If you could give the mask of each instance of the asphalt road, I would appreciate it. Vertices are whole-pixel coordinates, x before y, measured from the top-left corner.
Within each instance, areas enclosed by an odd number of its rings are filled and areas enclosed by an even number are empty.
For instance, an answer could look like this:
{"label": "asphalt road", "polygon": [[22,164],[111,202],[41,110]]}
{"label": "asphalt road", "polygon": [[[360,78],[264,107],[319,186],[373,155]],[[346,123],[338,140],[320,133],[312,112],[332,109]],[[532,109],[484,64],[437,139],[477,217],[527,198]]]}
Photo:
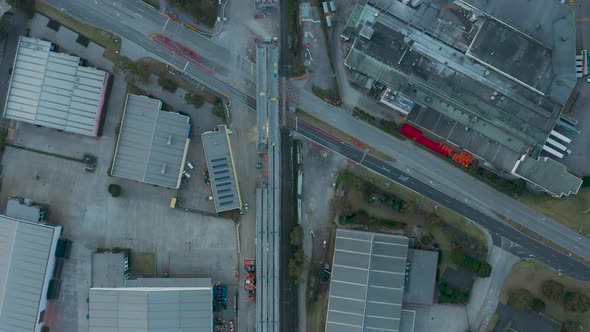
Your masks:
{"label": "asphalt road", "polygon": [[[91,24],[113,32],[133,41],[146,50],[146,56],[156,55],[182,69],[186,62],[153,43],[148,37],[151,33],[163,33],[191,48],[212,64],[219,65],[214,76],[188,64],[186,70],[186,75],[213,90],[226,94],[234,101],[248,104],[255,92],[252,82],[252,63],[215,44],[210,40],[178,25],[167,21],[167,17],[146,6],[139,0],[116,1],[108,0],[44,0],[67,13]],[[469,207],[480,212],[489,218],[497,212],[586,259],[590,259],[590,240],[547,217],[472,179],[466,174],[441,161],[436,160],[426,152],[417,150],[406,143],[390,137],[386,140],[391,147],[376,147],[382,151],[395,146],[397,154],[404,154],[397,161],[403,160],[406,165],[420,170],[420,174],[415,174],[423,181],[430,181],[430,190],[438,190],[457,200],[469,200]],[[378,142],[385,142],[379,135],[385,135],[372,128],[360,128],[368,125],[345,114],[341,110],[328,105],[303,89],[299,98],[299,107],[331,124],[338,122],[337,128],[353,135],[374,136]],[[561,256],[538,257],[554,268],[558,268],[562,265]],[[566,271],[573,276],[586,272],[585,279],[590,275],[585,268],[579,271]],[[467,187],[460,184],[473,183]],[[328,122],[325,117],[331,117]]]}
{"label": "asphalt road", "polygon": [[400,170],[362,150],[334,136],[328,134],[299,118],[296,131],[303,136],[357,163],[432,200],[456,212],[486,228],[492,234],[503,237],[528,249],[529,254],[520,255],[524,258],[534,258],[572,277],[586,281],[590,281],[590,267],[539,242],[527,236],[510,226],[496,219],[489,217],[468,205],[420,181],[411,175]]}

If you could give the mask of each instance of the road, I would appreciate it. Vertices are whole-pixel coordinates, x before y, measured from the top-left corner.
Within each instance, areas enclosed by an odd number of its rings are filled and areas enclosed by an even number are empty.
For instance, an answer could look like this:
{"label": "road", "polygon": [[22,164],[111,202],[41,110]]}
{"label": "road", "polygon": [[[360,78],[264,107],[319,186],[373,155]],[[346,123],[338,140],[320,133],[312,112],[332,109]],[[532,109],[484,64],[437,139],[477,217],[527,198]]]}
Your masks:
{"label": "road", "polygon": [[[554,242],[560,246],[590,261],[590,240],[579,234],[472,178],[468,175],[425,151],[416,148],[411,143],[398,140],[356,119],[339,109],[325,103],[307,91],[301,90],[299,96],[299,107],[344,132],[353,133],[356,138],[372,145],[397,159],[396,166],[402,169],[409,169],[414,177],[425,183],[429,184],[428,188],[439,191],[456,200],[465,201],[471,209],[479,210],[482,214],[493,218],[499,214],[517,223]],[[230,96],[233,101],[245,103],[254,108],[256,104],[252,98],[254,89],[251,84],[252,63],[217,45],[208,39],[167,21],[166,17],[146,6],[140,0],[116,1],[82,0],[44,0],[58,8],[63,8],[66,13],[78,17],[87,22],[120,35],[136,43],[151,53],[166,59],[179,68],[183,68],[186,62],[180,60],[149,40],[147,36],[152,33],[165,33],[196,51],[200,56],[220,65],[214,77],[189,64],[186,70],[187,75],[215,91],[220,91]],[[549,256],[544,259],[551,267],[558,268],[562,265],[561,256]],[[572,259],[566,257],[566,261],[576,262]],[[567,271],[571,276],[577,271]]]}
{"label": "road", "polygon": [[[243,103],[251,109],[255,109],[253,76],[254,77],[254,63],[214,43],[209,39],[171,20],[140,0],[113,1],[109,0],[43,0],[47,3],[61,10],[65,13],[78,18],[84,22],[112,32],[137,44],[148,52],[146,56],[155,55],[163,59],[168,63],[184,71],[186,75],[199,82],[211,90],[222,92],[234,102]],[[202,58],[211,64],[211,69],[215,68],[215,75],[210,74],[151,41],[150,34],[160,33],[169,37],[193,50]]]}
{"label": "road", "polygon": [[566,273],[570,276],[581,280],[590,281],[590,267],[571,258],[525,235],[503,222],[482,213],[469,205],[446,194],[419,180],[410,174],[402,171],[383,161],[337,137],[331,135],[300,119],[298,119],[296,131],[303,136],[371,170],[416,192],[444,206],[485,227],[491,233],[503,237],[528,249],[531,254],[525,256],[533,255],[536,259]]}
{"label": "road", "polygon": [[257,268],[259,281],[256,286],[258,290],[256,320],[257,331],[280,331],[280,321],[280,254],[281,206],[281,162],[281,143],[279,127],[279,79],[278,75],[279,49],[275,44],[261,43],[257,45],[257,91],[258,117],[259,127],[261,121],[268,126],[267,137],[261,136],[268,141],[266,149],[268,157],[268,177],[266,186],[258,188],[259,196],[257,203],[265,207],[258,211],[263,214],[258,219],[263,225],[257,225],[259,229],[257,244]]}

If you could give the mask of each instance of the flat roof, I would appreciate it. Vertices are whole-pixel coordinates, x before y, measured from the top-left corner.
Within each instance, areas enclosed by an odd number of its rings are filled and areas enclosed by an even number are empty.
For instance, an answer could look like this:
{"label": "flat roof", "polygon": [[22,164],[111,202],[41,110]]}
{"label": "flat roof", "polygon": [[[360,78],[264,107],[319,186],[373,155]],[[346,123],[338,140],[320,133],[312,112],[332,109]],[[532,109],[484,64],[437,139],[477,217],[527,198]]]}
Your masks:
{"label": "flat roof", "polygon": [[336,331],[343,332],[361,331],[377,329],[381,330],[400,331],[401,308],[406,270],[406,262],[408,251],[408,238],[399,236],[357,231],[337,229],[326,322],[326,332]]}
{"label": "flat roof", "polygon": [[101,114],[104,103],[109,74],[104,71],[79,65],[80,58],[75,56],[51,51],[51,43],[43,40],[21,36],[17,47],[5,105],[4,114],[5,118],[31,123],[42,126],[89,136],[97,136],[100,124]]}
{"label": "flat roof", "polygon": [[[201,278],[187,278],[178,283],[190,285],[193,281],[194,286],[164,286],[154,287],[148,286],[116,288],[91,288],[89,298],[89,326],[91,332],[132,331],[184,331],[207,332],[213,331],[213,312],[212,307],[213,299],[211,279],[206,279],[208,286],[204,286]],[[174,284],[176,278],[167,278],[166,283]],[[157,277],[152,283],[160,281]]]}
{"label": "flat roof", "polygon": [[424,305],[432,305],[434,302],[434,297],[438,259],[438,252],[432,251],[409,249],[408,256],[409,267],[408,280],[406,284],[403,302],[408,303]]}
{"label": "flat roof", "polygon": [[203,143],[211,185],[211,189],[213,193],[216,213],[219,212],[241,208],[242,204],[238,181],[227,127],[219,124],[218,128],[212,131],[205,132],[201,135]]}
{"label": "flat roof", "polygon": [[46,295],[48,284],[53,272],[56,246],[61,232],[61,226],[54,226],[24,221],[0,215],[0,273],[0,331],[25,332],[35,331],[37,325],[39,309],[42,303],[46,301]]}
{"label": "flat roof", "polygon": [[[484,0],[470,0],[456,1],[453,5],[441,7],[437,1],[423,0],[418,6],[412,7],[396,0],[376,2],[382,9],[370,4],[360,7],[356,6],[346,25],[343,38],[356,38],[344,62],[350,68],[386,85],[394,93],[401,93],[414,103],[407,118],[428,130],[432,128],[439,129],[438,135],[505,171],[511,171],[519,157],[524,154],[537,159],[549,134],[558,119],[576,81],[574,69],[575,33],[571,10],[547,0],[541,0],[562,15],[541,13],[539,7],[531,11],[537,16],[533,19],[527,8],[536,7],[524,0],[499,0],[488,6]],[[497,2],[505,3],[507,8],[514,8],[513,13],[502,16],[496,14],[505,12],[496,8]],[[425,114],[438,114],[437,118],[448,123],[442,126]],[[523,16],[535,25],[512,22]],[[476,3],[486,8],[480,10],[465,2]]]}
{"label": "flat roof", "polygon": [[512,173],[540,187],[555,197],[569,196],[571,194],[576,194],[579,190],[582,184],[583,180],[567,171],[565,166],[550,158],[546,157],[542,157],[537,160],[524,155],[517,163]]}
{"label": "flat roof", "polygon": [[179,188],[190,139],[191,126],[189,117],[178,113],[162,111],[162,101],[144,96],[128,94],[126,100],[124,112],[114,157],[111,169],[111,175],[127,179],[175,189]]}
{"label": "flat roof", "polygon": [[125,287],[126,262],[128,265],[127,255],[123,252],[105,252],[101,253],[92,253],[92,287],[99,288],[110,288]]}
{"label": "flat roof", "polygon": [[7,205],[5,213],[6,216],[26,221],[35,222],[40,222],[46,220],[46,215],[45,208],[32,201],[29,199],[24,199],[16,197],[9,197],[7,201]]}
{"label": "flat roof", "polygon": [[542,94],[546,91],[550,85],[553,76],[552,67],[552,50],[539,42],[491,17],[481,18],[483,22],[479,27],[479,31],[466,54],[471,57],[497,70]]}

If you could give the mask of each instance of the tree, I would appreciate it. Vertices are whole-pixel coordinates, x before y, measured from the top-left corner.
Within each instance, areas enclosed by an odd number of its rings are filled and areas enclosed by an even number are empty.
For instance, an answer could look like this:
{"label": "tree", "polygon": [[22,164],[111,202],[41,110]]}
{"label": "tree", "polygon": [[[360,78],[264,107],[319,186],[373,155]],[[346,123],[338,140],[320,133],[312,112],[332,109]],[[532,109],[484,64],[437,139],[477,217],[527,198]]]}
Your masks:
{"label": "tree", "polygon": [[163,89],[172,93],[175,93],[178,87],[178,84],[174,81],[170,79],[161,77],[158,80],[158,85],[163,88]]}
{"label": "tree", "polygon": [[301,246],[303,241],[303,231],[301,226],[300,225],[295,225],[290,233],[290,244],[293,246]]}
{"label": "tree", "polygon": [[302,273],[303,272],[304,262],[304,255],[303,250],[301,247],[293,253],[289,259],[288,266],[288,272],[291,277],[296,280]]}
{"label": "tree", "polygon": [[559,301],[562,299],[564,292],[564,285],[554,280],[547,280],[542,283],[541,288],[543,295],[548,299],[554,301]]}
{"label": "tree", "polygon": [[184,99],[187,104],[191,104],[197,108],[199,108],[202,106],[203,106],[205,100],[204,100],[203,96],[202,96],[198,94],[187,93],[186,95],[185,93]]}
{"label": "tree", "polygon": [[533,295],[528,289],[520,288],[512,291],[509,297],[509,304],[520,310],[525,310],[530,308],[533,300]]}
{"label": "tree", "polygon": [[35,1],[33,0],[8,0],[5,2],[10,5],[15,7],[16,9],[21,10],[26,13],[29,18],[33,18],[35,11]]}
{"label": "tree", "polygon": [[10,28],[9,23],[8,25],[8,20],[2,18],[0,22],[0,41],[6,39],[6,38],[8,35]]}
{"label": "tree", "polygon": [[541,313],[545,311],[545,302],[542,300],[538,298],[534,298],[531,304],[531,308],[535,311]]}
{"label": "tree", "polygon": [[476,273],[478,277],[482,278],[486,278],[490,276],[491,274],[492,268],[490,264],[482,261],[480,263]]}
{"label": "tree", "polygon": [[579,312],[583,313],[588,311],[590,308],[590,297],[580,293],[576,292],[566,292],[564,298],[564,310],[574,312]]}
{"label": "tree", "polygon": [[432,228],[434,228],[440,226],[442,222],[441,218],[436,214],[434,213],[432,213],[428,215],[427,219],[428,225]]}
{"label": "tree", "polygon": [[582,327],[582,325],[581,323],[577,321],[573,321],[569,320],[562,323],[560,330],[562,332],[574,332],[581,331]]}
{"label": "tree", "polygon": [[405,208],[403,212],[406,214],[413,214],[415,213],[417,209],[417,205],[415,201],[411,200],[409,200],[405,202]]}
{"label": "tree", "polygon": [[121,187],[117,184],[110,184],[108,187],[108,191],[111,195],[113,197],[119,197],[121,193]]}

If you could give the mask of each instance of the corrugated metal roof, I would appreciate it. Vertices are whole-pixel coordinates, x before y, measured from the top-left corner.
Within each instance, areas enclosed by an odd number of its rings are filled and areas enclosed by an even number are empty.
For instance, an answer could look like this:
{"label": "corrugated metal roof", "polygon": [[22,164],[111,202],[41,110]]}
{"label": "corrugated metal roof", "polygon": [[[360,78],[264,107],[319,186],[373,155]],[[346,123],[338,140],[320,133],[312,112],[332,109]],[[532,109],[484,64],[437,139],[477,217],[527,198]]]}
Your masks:
{"label": "corrugated metal roof", "polygon": [[210,178],[212,193],[213,191],[216,212],[219,212],[241,208],[241,198],[231,149],[231,145],[227,131],[226,125],[219,125],[218,130],[202,133],[202,139]]}
{"label": "corrugated metal roof", "polygon": [[[211,280],[207,279],[209,285],[196,287],[158,287],[94,288],[90,288],[89,313],[90,317],[89,326],[91,332],[132,331],[137,332],[145,331],[156,332],[182,331],[207,332],[213,331],[212,293]],[[196,279],[186,279],[189,281],[196,280],[196,284],[204,285]]]}
{"label": "corrugated metal roof", "polygon": [[40,305],[46,300],[46,295],[42,291],[49,281],[45,277],[52,274],[55,247],[61,231],[61,227],[57,227],[35,223],[27,222],[4,216],[0,216],[0,275],[0,331],[23,332],[30,332],[35,330]]}
{"label": "corrugated metal roof", "polygon": [[162,102],[148,97],[128,94],[111,173],[114,176],[175,189],[179,187],[188,149],[190,128],[190,117],[177,113],[161,111]]}
{"label": "corrugated metal roof", "polygon": [[339,229],[337,231],[326,326],[326,332],[339,331],[361,331],[373,329],[387,331],[400,331],[401,308],[405,277],[406,263],[408,248],[408,238],[405,237]]}
{"label": "corrugated metal roof", "polygon": [[101,112],[109,74],[101,70],[80,66],[78,57],[50,51],[51,43],[43,40],[21,36],[18,44],[3,116],[7,118],[61,130],[91,136],[97,136]]}

